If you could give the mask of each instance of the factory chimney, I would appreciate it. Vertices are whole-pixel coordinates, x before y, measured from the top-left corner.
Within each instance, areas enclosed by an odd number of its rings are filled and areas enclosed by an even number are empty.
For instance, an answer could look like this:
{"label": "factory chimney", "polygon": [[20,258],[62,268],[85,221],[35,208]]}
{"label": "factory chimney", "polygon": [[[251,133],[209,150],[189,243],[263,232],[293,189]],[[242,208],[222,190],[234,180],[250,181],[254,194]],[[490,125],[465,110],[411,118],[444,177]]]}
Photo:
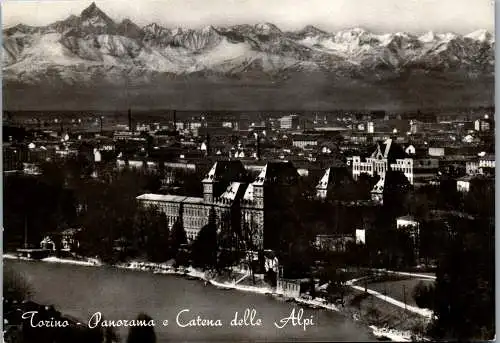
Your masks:
{"label": "factory chimney", "polygon": [[174,130],[176,133],[177,129],[177,127],[176,123],[177,125],[176,111],[174,108],[173,113],[173,118]]}
{"label": "factory chimney", "polygon": [[210,156],[210,135],[208,132],[206,135],[206,155],[209,156]]}
{"label": "factory chimney", "polygon": [[259,136],[257,136],[256,149],[257,150],[256,153],[257,160],[260,160],[261,158],[261,153],[260,140]]}
{"label": "factory chimney", "polygon": [[129,131],[134,131],[134,129],[132,125],[132,115],[130,107],[128,110],[128,123]]}

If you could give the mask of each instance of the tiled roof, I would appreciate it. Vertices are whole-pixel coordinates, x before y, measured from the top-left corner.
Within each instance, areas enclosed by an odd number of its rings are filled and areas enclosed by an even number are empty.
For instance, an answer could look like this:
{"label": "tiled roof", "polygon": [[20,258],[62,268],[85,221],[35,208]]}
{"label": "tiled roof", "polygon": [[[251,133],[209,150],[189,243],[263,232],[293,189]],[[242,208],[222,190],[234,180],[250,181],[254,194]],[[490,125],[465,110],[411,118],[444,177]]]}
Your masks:
{"label": "tiled roof", "polygon": [[393,143],[393,139],[388,139],[383,142],[378,142],[376,150],[371,154],[371,158],[378,158],[380,155],[383,159],[387,159],[391,160],[406,157],[406,153],[400,145]]}
{"label": "tiled roof", "polygon": [[275,183],[275,182],[292,181],[296,180],[298,177],[298,173],[296,169],[291,162],[269,162],[261,171],[253,183],[255,185],[263,185],[268,182]]}
{"label": "tiled roof", "polygon": [[323,176],[320,180],[316,187],[318,189],[326,189],[330,186],[335,185],[343,179],[351,179],[350,174],[345,166],[339,166],[333,167],[328,168]]}
{"label": "tiled roof", "polygon": [[150,201],[172,202],[185,203],[203,203],[203,198],[199,197],[189,197],[177,195],[165,194],[157,194],[148,193],[141,195],[136,198],[137,200]]}
{"label": "tiled roof", "polygon": [[384,192],[385,180],[385,176],[382,176],[378,182],[376,183],[371,192],[374,193],[382,193]]}
{"label": "tiled roof", "polygon": [[402,216],[395,219],[397,220],[412,221],[416,221],[414,217],[410,215],[405,215],[407,216]]}
{"label": "tiled roof", "polygon": [[243,165],[239,160],[233,161],[218,161],[214,163],[214,164],[202,182],[207,182],[219,180],[222,178],[230,176],[236,176],[245,172]]}
{"label": "tiled roof", "polygon": [[245,184],[240,182],[232,182],[227,188],[225,192],[218,198],[231,201],[233,201],[237,198],[242,196],[242,194],[245,190]]}

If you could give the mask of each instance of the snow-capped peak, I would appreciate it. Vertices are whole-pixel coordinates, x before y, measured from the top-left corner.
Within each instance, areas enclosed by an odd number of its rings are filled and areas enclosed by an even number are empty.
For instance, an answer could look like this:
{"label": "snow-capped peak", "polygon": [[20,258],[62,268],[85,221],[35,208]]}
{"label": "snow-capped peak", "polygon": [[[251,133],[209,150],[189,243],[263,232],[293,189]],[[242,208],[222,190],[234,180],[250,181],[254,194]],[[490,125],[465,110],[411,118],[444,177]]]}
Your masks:
{"label": "snow-capped peak", "polygon": [[327,34],[326,32],[311,25],[308,25],[303,28],[303,29],[298,32],[304,34],[320,35]]}
{"label": "snow-capped peak", "polygon": [[436,40],[436,36],[434,32],[432,31],[428,31],[428,32],[422,35],[418,38],[420,41],[424,43],[428,43],[432,42]]}
{"label": "snow-capped peak", "polygon": [[269,23],[265,22],[267,23],[259,23],[254,26],[257,31],[259,31],[259,33],[267,35],[274,33],[279,33],[281,32],[278,27],[273,24]]}
{"label": "snow-capped peak", "polygon": [[493,40],[493,36],[489,31],[484,29],[480,29],[466,35],[464,36],[467,38],[468,38],[482,42],[492,42]]}
{"label": "snow-capped peak", "polygon": [[82,20],[88,19],[89,18],[100,17],[104,19],[109,18],[104,12],[99,9],[95,3],[94,1],[90,6],[86,8],[82,11],[80,16]]}
{"label": "snow-capped peak", "polygon": [[409,38],[412,36],[409,33],[405,32],[398,32],[394,33],[394,36],[405,38]]}
{"label": "snow-capped peak", "polygon": [[206,26],[201,29],[201,33],[204,34],[208,34],[215,30],[215,28],[211,25],[207,25],[209,26]]}
{"label": "snow-capped peak", "polygon": [[116,23],[102,11],[101,11],[93,1],[92,4],[81,12],[80,18],[82,25],[87,26],[112,26]]}
{"label": "snow-capped peak", "polygon": [[361,28],[351,28],[353,29],[344,30],[337,32],[334,37],[335,37],[334,40],[339,43],[344,43],[348,44],[356,42],[358,42],[361,37],[366,35],[369,34],[367,31]]}
{"label": "snow-capped peak", "polygon": [[445,33],[443,34],[438,34],[436,35],[440,40],[448,42],[457,38],[458,36],[456,34],[452,33]]}
{"label": "snow-capped peak", "polygon": [[142,29],[144,32],[157,33],[161,32],[161,31],[165,30],[165,28],[156,23],[152,23],[143,27]]}
{"label": "snow-capped peak", "polygon": [[341,33],[355,35],[360,35],[367,32],[365,29],[359,27],[355,27],[350,29],[340,31]]}

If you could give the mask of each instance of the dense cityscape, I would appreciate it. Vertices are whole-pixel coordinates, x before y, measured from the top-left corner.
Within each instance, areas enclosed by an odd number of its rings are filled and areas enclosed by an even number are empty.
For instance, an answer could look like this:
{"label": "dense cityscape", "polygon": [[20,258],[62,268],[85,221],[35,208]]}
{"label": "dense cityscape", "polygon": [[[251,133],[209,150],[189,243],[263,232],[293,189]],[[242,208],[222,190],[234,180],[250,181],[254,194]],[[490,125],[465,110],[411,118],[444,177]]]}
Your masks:
{"label": "dense cityscape", "polygon": [[[411,339],[492,339],[494,335],[494,235],[495,127],[493,107],[395,112],[381,111],[283,112],[145,111],[132,108],[113,112],[3,111],[4,229],[4,253],[24,258],[87,261],[111,265],[173,271],[183,274],[202,271],[208,281],[263,290],[313,307],[330,306],[368,325],[386,328],[385,337],[393,330],[410,333]],[[25,300],[25,295],[13,291],[7,294],[17,301]]]}

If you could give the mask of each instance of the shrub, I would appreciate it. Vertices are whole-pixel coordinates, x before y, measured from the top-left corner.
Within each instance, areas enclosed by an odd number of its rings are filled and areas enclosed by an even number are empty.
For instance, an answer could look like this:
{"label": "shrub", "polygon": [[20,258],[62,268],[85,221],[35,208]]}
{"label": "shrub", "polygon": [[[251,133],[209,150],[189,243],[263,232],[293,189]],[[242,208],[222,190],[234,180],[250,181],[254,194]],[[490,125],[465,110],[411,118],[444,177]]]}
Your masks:
{"label": "shrub", "polygon": [[4,268],[4,287],[3,285],[4,298],[9,301],[14,301],[21,302],[30,298],[32,291],[30,284],[26,280],[23,275],[9,267]]}
{"label": "shrub", "polygon": [[430,284],[420,281],[416,286],[413,292],[413,297],[417,305],[421,308],[432,308],[434,300],[434,285]]}

